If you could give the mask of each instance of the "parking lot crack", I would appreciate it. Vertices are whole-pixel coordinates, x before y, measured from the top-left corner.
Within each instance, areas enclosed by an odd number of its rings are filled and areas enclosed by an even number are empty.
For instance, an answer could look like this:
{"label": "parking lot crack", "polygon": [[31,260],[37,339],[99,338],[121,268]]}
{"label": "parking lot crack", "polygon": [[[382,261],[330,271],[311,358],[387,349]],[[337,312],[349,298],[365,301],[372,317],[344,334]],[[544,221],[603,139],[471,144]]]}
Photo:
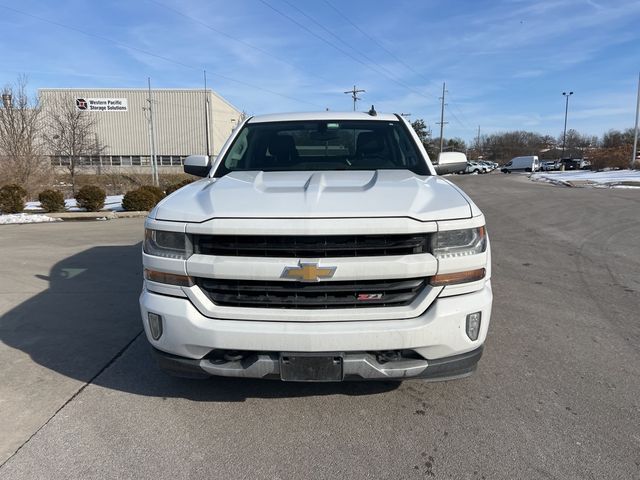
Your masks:
{"label": "parking lot crack", "polygon": [[104,372],[120,358],[142,334],[144,330],[139,330],[136,335],[123,347],[104,365],[86,382],[53,413],[46,421],[17,448],[15,452],[8,457],[4,462],[0,463],[0,470],[14,457],[19,453],[22,448],[26,445],[44,428],[70,403],[83,392],[86,387],[90,385]]}

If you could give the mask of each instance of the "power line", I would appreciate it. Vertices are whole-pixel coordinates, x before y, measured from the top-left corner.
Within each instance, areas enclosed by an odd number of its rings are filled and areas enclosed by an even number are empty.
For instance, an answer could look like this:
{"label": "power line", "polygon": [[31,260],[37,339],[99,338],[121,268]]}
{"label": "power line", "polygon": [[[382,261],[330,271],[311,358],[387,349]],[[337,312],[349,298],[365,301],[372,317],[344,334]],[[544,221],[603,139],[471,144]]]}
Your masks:
{"label": "power line", "polygon": [[[453,101],[450,94],[449,97],[449,103],[451,107],[453,107],[463,118],[465,115],[463,111],[462,111],[454,100]],[[474,131],[467,123],[466,121],[462,120],[458,120],[459,123],[466,129],[470,131]],[[454,113],[455,112],[449,112],[454,116],[457,120],[457,118]]]}
{"label": "power line", "polygon": [[[347,22],[359,32],[374,43],[389,55],[410,71],[428,82],[430,81],[419,72],[412,67],[383,45],[374,37],[361,28],[328,0],[322,0]],[[458,118],[453,111],[449,111],[460,126],[468,130],[472,130],[466,123]],[[316,22],[298,8],[293,5],[287,0],[283,0],[315,23],[319,24]],[[456,110],[464,117],[465,115],[450,98],[449,101]],[[321,25],[319,26],[335,36],[335,35]]]}
{"label": "power line", "polygon": [[[458,117],[451,109],[447,109],[448,112],[459,125],[465,130],[466,130],[470,132],[474,132],[473,131],[465,122],[461,121]],[[447,107],[450,104],[446,104]],[[448,101],[451,102],[451,100]]]}
{"label": "power line", "polygon": [[[210,25],[175,8],[155,0],[147,0],[150,2],[168,10],[178,15],[187,19],[192,22],[210,30],[235,42],[241,44],[262,54],[289,66],[303,73],[307,73],[299,67],[285,59],[251,43],[220,30]],[[331,79],[327,77],[314,73],[314,76],[322,79],[328,82],[332,82],[336,79]]]}
{"label": "power line", "polygon": [[[287,0],[281,0],[285,3],[297,11],[313,23],[333,37],[343,45],[362,57],[381,71],[386,73],[389,78],[405,88],[413,90],[412,87],[402,82],[398,82],[397,79],[389,69],[379,64],[373,59],[340,37],[328,28],[294,4]],[[416,90],[413,91],[421,95],[423,94]]]}
{"label": "power line", "polygon": [[[193,70],[201,71],[201,67],[194,66],[138,47],[133,46],[111,38],[96,34],[65,24],[36,15],[1,4],[0,7],[18,14],[28,17],[50,24],[105,41],[129,50],[133,51]],[[312,105],[318,107],[322,107],[318,104],[296,98],[259,86],[218,73],[211,73],[216,76],[235,83],[301,103]]]}
{"label": "power line", "polygon": [[[347,17],[344,13],[327,0],[322,0],[340,16],[351,25],[358,31],[374,43],[380,48],[406,68],[413,73],[417,75],[427,82],[431,81],[425,77],[419,72],[405,62],[392,52],[379,42],[376,38],[372,36],[362,29],[354,22]],[[433,94],[433,98],[438,96],[433,92],[429,91],[430,94]]]}
{"label": "power line", "polygon": [[265,0],[258,0],[272,10],[287,19],[301,28],[316,38],[329,45],[333,48],[339,51],[353,60],[359,63],[368,68],[373,68],[368,65],[356,57],[349,52],[336,45],[325,38],[319,35],[305,25],[299,22],[292,17],[288,15],[282,11],[274,7]]}
{"label": "power line", "polygon": [[358,63],[371,70],[377,73],[382,74],[395,83],[427,99],[431,100],[432,98],[393,77],[384,67],[378,65],[365,54],[351,46],[342,40],[336,35],[331,32],[317,21],[301,10],[288,2],[284,1],[301,13],[307,18],[328,32],[342,43],[346,45],[367,60],[373,64],[366,63],[346,50],[313,31],[305,25],[281,10],[273,6],[265,0],[258,0],[272,10],[290,21],[304,30],[314,37],[327,44]]}
{"label": "power line", "polygon": [[[148,1],[168,10],[225,37],[235,41],[245,46],[290,66],[295,69],[304,73],[304,71],[294,64],[261,48],[209,25],[202,21],[156,0],[148,0]],[[318,26],[348,48],[350,48],[381,70],[387,73],[388,78],[394,81],[403,87],[411,90],[420,95],[425,96],[421,93],[408,85],[395,79],[390,71],[386,68],[378,64],[372,59],[349,44],[308,14],[294,4],[286,0],[282,0],[288,5],[297,11],[310,21]],[[282,15],[289,20],[304,28],[310,33],[352,58],[368,68],[372,67],[352,56],[347,52],[340,49],[334,44],[319,36],[299,23],[294,21],[294,19],[264,1],[262,2],[273,10]],[[315,74],[313,75],[333,83],[334,79]]]}
{"label": "power line", "polygon": [[[322,0],[341,17],[363,35],[374,43],[380,48],[406,68],[426,81],[429,82],[429,80],[416,70],[383,45],[374,37],[361,28],[328,0]],[[290,5],[322,28],[327,31],[335,37],[339,39],[338,37],[293,5],[287,0],[282,0],[286,3]],[[449,111],[458,124],[465,129],[472,130],[464,121],[460,120],[456,114],[452,111]],[[449,101],[452,105],[459,113],[463,118],[465,115],[450,98]]]}

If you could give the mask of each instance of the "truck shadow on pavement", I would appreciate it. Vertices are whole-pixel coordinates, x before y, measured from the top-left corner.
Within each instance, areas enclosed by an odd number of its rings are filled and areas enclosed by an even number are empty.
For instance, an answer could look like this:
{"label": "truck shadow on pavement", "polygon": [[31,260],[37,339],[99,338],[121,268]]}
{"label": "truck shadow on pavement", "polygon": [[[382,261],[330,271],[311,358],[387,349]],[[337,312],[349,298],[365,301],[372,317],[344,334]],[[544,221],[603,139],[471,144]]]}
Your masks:
{"label": "truck shadow on pavement", "polygon": [[[94,247],[58,262],[47,275],[43,273],[36,276],[49,282],[49,288],[27,300],[0,317],[0,341],[29,355],[34,362],[58,373],[85,383],[89,382],[110,389],[148,396],[188,398],[197,401],[243,401],[247,398],[295,397],[321,395],[368,395],[392,390],[398,387],[398,382],[382,382],[319,384],[290,384],[277,381],[213,378],[209,380],[193,380],[172,378],[161,372],[156,365],[143,332],[138,305],[138,297],[142,286],[141,247],[139,243],[132,245]],[[24,379],[25,383],[37,382],[37,379]]]}

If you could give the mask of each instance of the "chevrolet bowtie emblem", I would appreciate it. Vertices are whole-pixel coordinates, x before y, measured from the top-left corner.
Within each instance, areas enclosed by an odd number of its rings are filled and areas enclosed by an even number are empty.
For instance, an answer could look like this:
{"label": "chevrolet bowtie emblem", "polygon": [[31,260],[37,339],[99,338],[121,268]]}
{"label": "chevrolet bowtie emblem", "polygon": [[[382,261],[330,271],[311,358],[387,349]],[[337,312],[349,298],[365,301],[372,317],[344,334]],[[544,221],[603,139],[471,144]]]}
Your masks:
{"label": "chevrolet bowtie emblem", "polygon": [[337,267],[319,267],[317,263],[305,263],[299,262],[298,266],[294,267],[285,267],[281,276],[283,278],[291,279],[306,282],[315,282],[333,277]]}

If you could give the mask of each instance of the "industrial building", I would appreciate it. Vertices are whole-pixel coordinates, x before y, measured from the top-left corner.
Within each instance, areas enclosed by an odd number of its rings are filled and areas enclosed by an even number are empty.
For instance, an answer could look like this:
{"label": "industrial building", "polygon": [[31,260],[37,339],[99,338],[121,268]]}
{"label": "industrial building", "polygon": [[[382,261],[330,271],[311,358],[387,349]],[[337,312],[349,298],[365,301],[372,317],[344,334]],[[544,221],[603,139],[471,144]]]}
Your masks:
{"label": "industrial building", "polygon": [[[158,170],[168,172],[180,170],[185,157],[192,154],[217,154],[232,131],[242,118],[242,112],[216,93],[209,89],[39,89],[39,95],[44,116],[69,101],[76,109],[85,111],[95,118],[94,134],[102,147],[98,155],[82,158],[82,164],[90,171],[99,171],[104,168],[135,170],[149,170],[154,149]],[[65,166],[70,159],[50,150],[49,155],[54,166]]]}

